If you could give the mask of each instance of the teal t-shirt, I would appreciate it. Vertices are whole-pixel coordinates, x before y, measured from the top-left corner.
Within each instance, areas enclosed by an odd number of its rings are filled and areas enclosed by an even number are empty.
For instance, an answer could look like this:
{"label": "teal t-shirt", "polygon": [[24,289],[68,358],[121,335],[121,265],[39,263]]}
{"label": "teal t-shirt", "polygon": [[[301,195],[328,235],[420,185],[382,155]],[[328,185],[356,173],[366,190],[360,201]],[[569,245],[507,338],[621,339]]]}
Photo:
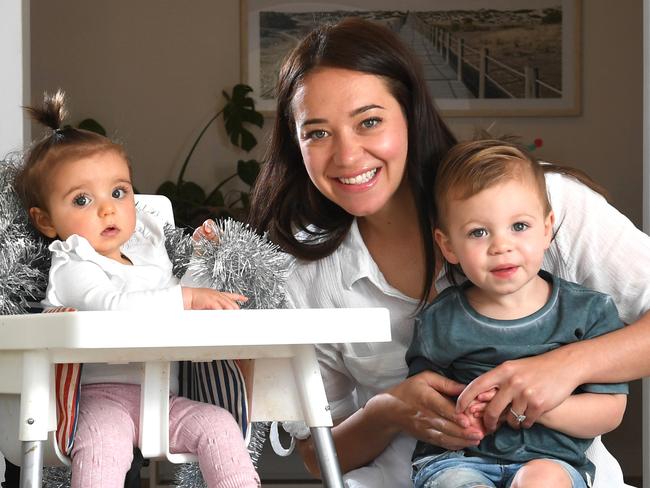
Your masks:
{"label": "teal t-shirt", "polygon": [[[563,280],[540,270],[540,275],[552,285],[551,295],[547,303],[532,315],[517,320],[497,320],[479,314],[469,304],[464,293],[471,283],[445,289],[416,319],[413,338],[406,355],[410,376],[425,370],[431,370],[461,383],[467,384],[483,373],[508,360],[538,355],[566,344],[598,336],[622,327],[615,304],[609,296]],[[478,446],[465,449],[466,453],[493,458],[501,462],[519,463],[539,458],[556,458],[571,464],[585,476],[586,471],[593,480],[594,466],[586,457],[585,452],[593,440],[576,438],[537,424],[528,429],[515,430],[504,424],[494,433],[485,437]],[[628,393],[627,383],[612,384],[586,384],[579,387],[576,392],[609,393]],[[445,449],[419,441],[414,452],[413,460],[442,453]]]}

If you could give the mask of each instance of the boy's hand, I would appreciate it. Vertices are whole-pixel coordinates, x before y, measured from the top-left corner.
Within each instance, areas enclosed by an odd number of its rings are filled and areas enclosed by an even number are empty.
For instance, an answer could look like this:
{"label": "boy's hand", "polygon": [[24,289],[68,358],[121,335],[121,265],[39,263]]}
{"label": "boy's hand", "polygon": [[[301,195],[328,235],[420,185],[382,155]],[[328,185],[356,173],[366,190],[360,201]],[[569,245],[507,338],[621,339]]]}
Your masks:
{"label": "boy's hand", "polygon": [[473,400],[465,411],[466,414],[476,417],[481,417],[483,414],[483,412],[489,403],[492,398],[496,395],[498,389],[494,388],[484,392],[477,396],[477,398]]}
{"label": "boy's hand", "polygon": [[192,238],[195,242],[199,240],[199,236],[202,236],[208,240],[217,243],[219,242],[219,236],[217,235],[216,228],[217,230],[214,220],[208,219],[200,226],[196,228],[193,234]]}
{"label": "boy's hand", "polygon": [[184,309],[189,310],[235,310],[240,308],[238,302],[244,302],[248,300],[245,296],[234,293],[222,292],[207,288],[200,288],[182,287]]}
{"label": "boy's hand", "polygon": [[[480,422],[480,427],[486,434],[490,432],[485,426],[482,419],[484,412],[490,401],[496,394],[498,390],[494,388],[478,395],[476,399],[471,402],[468,408],[464,412],[470,420],[472,426],[477,426],[476,422]],[[506,421],[507,414],[503,413],[497,423],[497,429]]]}

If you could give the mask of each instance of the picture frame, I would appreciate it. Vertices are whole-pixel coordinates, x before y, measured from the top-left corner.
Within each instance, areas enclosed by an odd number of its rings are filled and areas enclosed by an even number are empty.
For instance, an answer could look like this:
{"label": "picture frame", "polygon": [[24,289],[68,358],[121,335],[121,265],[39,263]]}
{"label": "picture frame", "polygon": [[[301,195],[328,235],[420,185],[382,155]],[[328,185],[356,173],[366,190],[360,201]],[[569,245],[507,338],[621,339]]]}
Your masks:
{"label": "picture frame", "polygon": [[257,109],[266,115],[272,114],[275,108],[273,93],[278,70],[283,58],[310,29],[322,22],[335,22],[346,16],[359,16],[387,24],[396,30],[402,29],[414,40],[410,45],[422,61],[425,76],[436,104],[443,116],[572,116],[581,114],[581,0],[397,0],[344,0],[340,2],[311,2],[284,0],[240,0],[241,18],[241,80],[252,87]]}

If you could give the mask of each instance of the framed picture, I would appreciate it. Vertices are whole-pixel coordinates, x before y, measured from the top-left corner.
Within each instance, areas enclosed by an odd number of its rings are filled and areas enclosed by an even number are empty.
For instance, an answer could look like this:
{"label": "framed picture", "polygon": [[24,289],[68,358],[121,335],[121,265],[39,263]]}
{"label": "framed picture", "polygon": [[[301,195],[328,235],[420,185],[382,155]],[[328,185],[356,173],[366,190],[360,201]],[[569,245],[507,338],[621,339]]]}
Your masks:
{"label": "framed picture", "polygon": [[581,0],[343,0],[339,2],[312,2],[283,0],[241,0],[242,80],[253,88],[258,110],[268,113],[275,109],[274,89],[279,67],[285,55],[316,25],[335,22],[345,17],[356,16],[387,24],[412,48],[422,62],[426,79],[437,106],[444,116],[539,116],[578,115],[580,111],[580,34]]}

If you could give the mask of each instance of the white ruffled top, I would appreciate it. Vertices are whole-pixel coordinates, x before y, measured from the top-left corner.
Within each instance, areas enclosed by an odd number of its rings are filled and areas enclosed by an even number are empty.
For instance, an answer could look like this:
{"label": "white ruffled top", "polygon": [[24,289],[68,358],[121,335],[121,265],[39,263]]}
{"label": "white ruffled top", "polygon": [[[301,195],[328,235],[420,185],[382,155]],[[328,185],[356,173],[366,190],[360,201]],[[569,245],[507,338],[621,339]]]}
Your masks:
{"label": "white ruffled top", "polygon": [[[49,248],[52,253],[52,260],[44,305],[72,307],[80,311],[135,310],[149,310],[156,309],[183,310],[182,291],[178,280],[172,275],[172,264],[167,256],[162,223],[155,216],[143,211],[138,211],[136,229],[132,237],[121,247],[121,251],[133,264],[127,265],[101,255],[95,251],[86,239],[74,234],[64,241],[58,240],[51,243]],[[111,382],[140,384],[142,365],[137,363],[121,365],[91,364],[85,363],[83,369],[82,384]],[[172,389],[177,391],[177,376],[172,372]]]}

